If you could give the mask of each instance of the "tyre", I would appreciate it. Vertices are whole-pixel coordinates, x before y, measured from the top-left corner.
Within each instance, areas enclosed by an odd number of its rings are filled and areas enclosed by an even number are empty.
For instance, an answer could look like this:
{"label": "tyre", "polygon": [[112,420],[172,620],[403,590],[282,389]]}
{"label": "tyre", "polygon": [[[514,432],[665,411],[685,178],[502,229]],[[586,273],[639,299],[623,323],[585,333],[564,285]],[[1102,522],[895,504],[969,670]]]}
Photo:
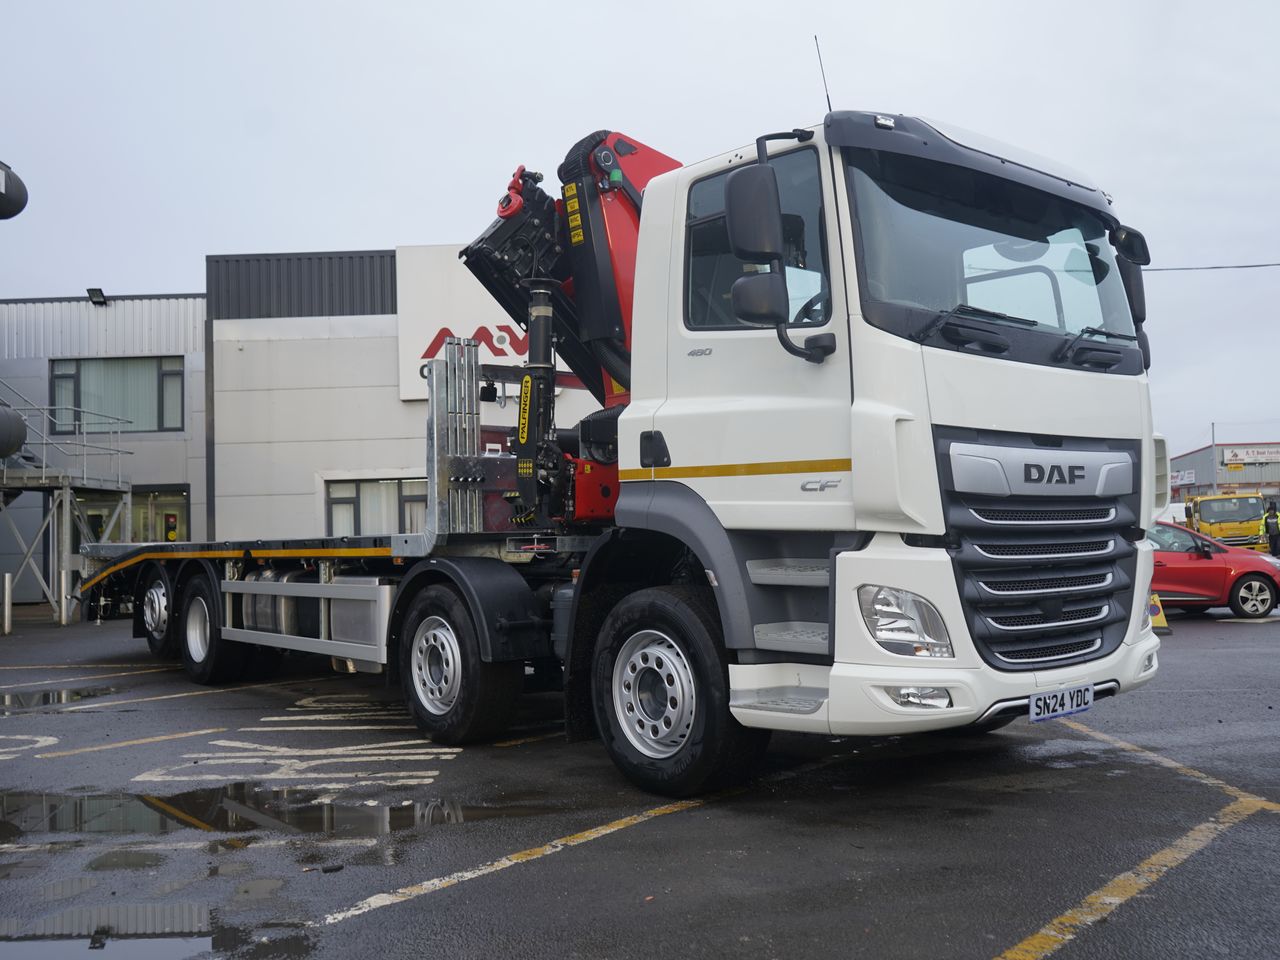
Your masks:
{"label": "tyre", "polygon": [[204,575],[198,575],[187,581],[183,590],[182,619],[177,639],[187,677],[200,685],[209,685],[233,681],[243,675],[249,650],[248,646],[221,638],[220,606],[217,592]]}
{"label": "tyre", "polygon": [[1261,574],[1250,574],[1240,578],[1232,587],[1229,598],[1229,603],[1232,610],[1239,618],[1261,619],[1269,615],[1276,604],[1276,584]]}
{"label": "tyre", "polygon": [[141,612],[141,618],[144,634],[152,654],[159,659],[173,660],[179,657],[175,612],[173,608],[174,591],[169,576],[162,566],[150,563],[139,578],[136,603]]}
{"label": "tyre", "polygon": [[592,668],[592,697],[600,734],[614,762],[631,781],[647,791],[678,798],[721,787],[746,778],[767,745],[770,731],[745,728],[730,715],[728,671],[718,616],[709,590],[665,585],[638,591],[621,600],[605,620],[597,641]]}
{"label": "tyre", "polygon": [[505,730],[513,718],[524,679],[524,662],[483,662],[476,630],[465,602],[453,588],[437,584],[422,590],[413,601],[406,615],[400,648],[400,674],[404,698],[418,728],[435,742],[452,745],[485,740]]}

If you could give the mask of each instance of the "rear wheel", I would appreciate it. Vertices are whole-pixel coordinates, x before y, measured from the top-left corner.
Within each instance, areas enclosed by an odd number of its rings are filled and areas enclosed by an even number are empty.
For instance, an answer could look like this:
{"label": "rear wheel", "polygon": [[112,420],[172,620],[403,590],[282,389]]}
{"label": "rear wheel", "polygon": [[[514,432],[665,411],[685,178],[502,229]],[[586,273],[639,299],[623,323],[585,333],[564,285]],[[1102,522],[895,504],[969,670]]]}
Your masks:
{"label": "rear wheel", "polygon": [[1276,584],[1261,574],[1250,574],[1241,578],[1232,586],[1229,601],[1231,609],[1239,617],[1258,619],[1268,616],[1276,604]]}
{"label": "rear wheel", "polygon": [[483,662],[478,639],[468,608],[457,592],[445,585],[433,585],[420,592],[407,611],[400,647],[400,673],[404,697],[418,727],[435,742],[454,745],[491,738],[506,728],[514,715],[524,678],[524,662]]}
{"label": "rear wheel", "polygon": [[179,643],[185,672],[194,682],[204,685],[223,683],[237,679],[243,674],[249,649],[244,645],[221,638],[220,606],[217,601],[217,592],[205,576],[199,575],[186,582],[183,592],[183,612],[179,637]]}
{"label": "rear wheel", "polygon": [[719,624],[711,596],[704,590],[678,586],[664,586],[639,591],[621,600],[606,619],[598,638],[592,670],[593,701],[600,733],[614,762],[626,776],[643,789],[670,796],[687,796],[746,778],[767,744],[770,732],[743,727],[730,715],[728,673]]}
{"label": "rear wheel", "polygon": [[161,565],[152,564],[147,567],[139,581],[137,602],[140,606],[143,629],[149,648],[154,656],[163,659],[177,659],[179,652],[175,627],[176,619],[173,607],[174,592],[168,574]]}

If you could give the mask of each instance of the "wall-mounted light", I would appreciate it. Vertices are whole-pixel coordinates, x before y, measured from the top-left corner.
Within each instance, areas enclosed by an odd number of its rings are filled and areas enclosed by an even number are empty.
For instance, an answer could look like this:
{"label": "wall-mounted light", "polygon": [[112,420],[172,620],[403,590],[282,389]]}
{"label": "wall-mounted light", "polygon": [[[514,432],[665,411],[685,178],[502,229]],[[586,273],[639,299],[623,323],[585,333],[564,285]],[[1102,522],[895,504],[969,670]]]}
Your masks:
{"label": "wall-mounted light", "polygon": [[105,306],[108,301],[102,289],[103,288],[87,288],[86,292],[91,303],[96,306]]}

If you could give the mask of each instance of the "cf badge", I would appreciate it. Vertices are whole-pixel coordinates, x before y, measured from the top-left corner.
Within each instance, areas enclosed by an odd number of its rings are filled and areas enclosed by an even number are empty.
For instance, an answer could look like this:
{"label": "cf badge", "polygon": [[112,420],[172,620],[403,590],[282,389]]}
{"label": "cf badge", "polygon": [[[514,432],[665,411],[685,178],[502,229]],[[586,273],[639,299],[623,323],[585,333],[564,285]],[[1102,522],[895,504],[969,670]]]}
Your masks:
{"label": "cf badge", "polygon": [[836,479],[811,480],[802,482],[801,489],[804,492],[822,492],[832,488],[838,487],[841,481]]}

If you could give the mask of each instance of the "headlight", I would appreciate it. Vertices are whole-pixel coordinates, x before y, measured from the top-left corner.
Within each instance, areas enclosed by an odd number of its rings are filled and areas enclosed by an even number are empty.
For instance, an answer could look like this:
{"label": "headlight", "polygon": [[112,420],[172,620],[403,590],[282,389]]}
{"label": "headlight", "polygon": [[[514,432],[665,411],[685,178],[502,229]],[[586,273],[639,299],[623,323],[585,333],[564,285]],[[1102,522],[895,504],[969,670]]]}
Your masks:
{"label": "headlight", "polygon": [[1149,597],[1144,603],[1142,616],[1140,626],[1140,633],[1148,632],[1151,628],[1152,624],[1152,604]]}
{"label": "headlight", "polygon": [[888,652],[904,656],[946,658],[954,656],[949,636],[941,616],[933,605],[922,597],[910,591],[878,585],[863,585],[858,588],[859,605],[868,630],[879,645]]}

